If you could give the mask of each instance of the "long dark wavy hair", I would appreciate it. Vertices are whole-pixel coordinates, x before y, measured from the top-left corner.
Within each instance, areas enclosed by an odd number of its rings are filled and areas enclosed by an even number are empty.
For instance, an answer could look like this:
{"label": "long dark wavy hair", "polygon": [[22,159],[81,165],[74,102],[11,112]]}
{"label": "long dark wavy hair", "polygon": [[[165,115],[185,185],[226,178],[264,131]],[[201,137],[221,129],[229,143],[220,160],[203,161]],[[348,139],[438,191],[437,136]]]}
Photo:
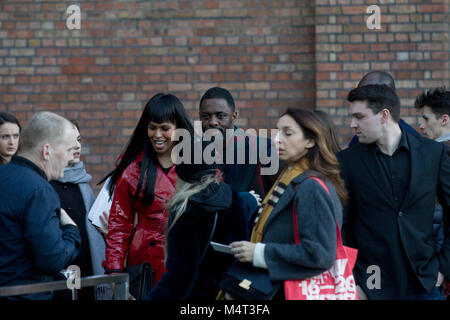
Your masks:
{"label": "long dark wavy hair", "polygon": [[[0,111],[0,126],[1,126],[6,123],[11,123],[16,124],[19,128],[19,133],[21,130],[21,126],[17,118],[9,113],[3,112]],[[7,163],[5,162],[7,161],[0,156],[0,165]]]}
{"label": "long dark wavy hair", "polygon": [[288,115],[292,117],[301,128],[306,139],[312,139],[315,143],[313,147],[308,149],[308,153],[305,155],[309,163],[310,169],[317,171],[324,177],[330,180],[333,184],[342,204],[344,204],[347,198],[347,193],[344,182],[340,175],[340,169],[338,161],[333,149],[333,141],[329,131],[326,125],[314,111],[298,108],[290,108],[282,115]]}
{"label": "long dark wavy hair", "polygon": [[142,202],[143,205],[151,205],[154,200],[154,187],[157,175],[157,166],[158,162],[156,153],[148,137],[148,126],[151,121],[157,123],[167,122],[174,123],[177,129],[185,129],[189,131],[192,136],[194,132],[193,127],[182,103],[176,96],[169,94],[158,93],[151,98],[146,104],[138,123],[115,169],[108,174],[100,183],[111,177],[109,187],[110,198],[112,196],[118,179],[126,168],[144,151],[139,180],[134,199],[137,200],[141,189],[144,188],[144,192]]}

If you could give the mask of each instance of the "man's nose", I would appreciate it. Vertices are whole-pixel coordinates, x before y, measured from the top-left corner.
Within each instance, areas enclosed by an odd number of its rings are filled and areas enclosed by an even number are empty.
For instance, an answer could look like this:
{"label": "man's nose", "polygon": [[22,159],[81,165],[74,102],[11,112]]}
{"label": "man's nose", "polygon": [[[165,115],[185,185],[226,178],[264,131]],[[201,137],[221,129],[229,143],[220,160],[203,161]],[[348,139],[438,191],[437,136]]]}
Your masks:
{"label": "man's nose", "polygon": [[356,123],[355,119],[352,118],[351,120],[350,127],[354,129],[357,127],[357,123]]}
{"label": "man's nose", "polygon": [[219,123],[217,117],[213,115],[213,116],[210,117],[209,123],[208,123],[210,127],[218,127],[219,125]]}

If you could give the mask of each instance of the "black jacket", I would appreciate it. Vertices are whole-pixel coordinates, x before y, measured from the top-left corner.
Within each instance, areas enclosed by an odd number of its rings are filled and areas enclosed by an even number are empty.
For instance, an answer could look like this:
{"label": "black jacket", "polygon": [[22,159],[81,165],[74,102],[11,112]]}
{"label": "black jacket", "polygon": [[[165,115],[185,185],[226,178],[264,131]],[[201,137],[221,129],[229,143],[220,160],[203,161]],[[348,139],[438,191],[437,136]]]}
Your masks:
{"label": "black jacket", "polygon": [[[248,135],[242,130],[235,127],[234,138],[234,147],[225,151],[225,153],[234,151],[234,160],[233,164],[226,164],[221,167],[224,177],[224,182],[230,185],[235,191],[242,192],[254,190],[263,199],[273,185],[281,170],[277,170],[273,175],[262,174],[262,168],[277,168],[271,163],[261,163],[271,159],[271,154],[275,151],[271,141],[272,140]],[[282,164],[276,156],[278,164],[278,168],[281,168]],[[243,153],[241,159],[238,158],[239,151]],[[239,162],[243,160],[243,163]]]}
{"label": "black jacket", "polygon": [[[60,208],[60,202],[57,194],[48,182],[43,171],[30,161],[16,155],[10,163],[0,167],[0,286],[8,286],[54,280],[60,270],[68,267],[78,254],[81,240],[77,227],[70,225],[60,226],[60,221],[58,217]],[[35,299],[51,299],[51,292],[11,298]]]}
{"label": "black jacket", "polygon": [[[256,202],[252,196],[247,193],[241,194],[236,193],[229,185],[223,183],[217,184],[212,183],[206,189],[190,198],[186,210],[176,222],[168,234],[166,272],[150,293],[150,300],[180,300],[184,299],[195,300],[214,300],[219,290],[219,283],[224,273],[234,260],[232,255],[221,253],[214,251],[210,245],[203,261],[199,261],[211,233],[215,212],[219,213],[213,241],[224,244],[228,244],[234,241],[249,239],[247,226],[248,218],[256,208]],[[173,210],[169,217],[169,226],[173,223]]]}
{"label": "black jacket", "polygon": [[[404,130],[409,143],[411,168],[409,186],[404,200],[399,210],[395,210],[394,200],[387,190],[388,181],[386,180],[381,167],[376,164],[374,148],[364,144],[357,144],[343,151],[338,154],[342,172],[349,195],[349,200],[344,210],[343,233],[345,243],[358,249],[358,257],[354,272],[357,284],[361,286],[370,299],[404,299],[408,282],[407,271],[408,263],[421,285],[429,292],[434,288],[439,271],[448,277],[450,273],[450,226],[449,222],[450,190],[450,161],[443,145],[434,141],[415,136]],[[439,255],[435,255],[433,229],[433,217],[436,194],[443,207],[446,222],[445,227],[447,236]],[[372,282],[373,266],[377,266],[381,272],[381,288],[368,289],[367,284]]]}

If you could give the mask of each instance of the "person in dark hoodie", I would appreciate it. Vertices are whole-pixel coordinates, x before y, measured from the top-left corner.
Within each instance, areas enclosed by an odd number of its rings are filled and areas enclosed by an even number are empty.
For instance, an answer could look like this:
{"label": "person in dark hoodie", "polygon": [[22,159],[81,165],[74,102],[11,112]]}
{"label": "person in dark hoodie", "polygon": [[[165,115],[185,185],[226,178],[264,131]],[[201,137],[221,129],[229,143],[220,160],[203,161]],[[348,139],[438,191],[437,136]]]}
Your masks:
{"label": "person in dark hoodie", "polygon": [[253,193],[245,192],[238,193],[222,180],[221,173],[216,164],[207,165],[204,161],[200,164],[189,164],[183,163],[176,166],[177,180],[175,193],[168,205],[170,209],[166,249],[166,272],[150,293],[149,300],[211,300],[215,299],[220,289],[219,284],[222,277],[234,260],[232,255],[214,251],[209,244],[209,240],[227,245],[233,241],[249,238],[247,223],[254,212],[257,208],[259,197]]}

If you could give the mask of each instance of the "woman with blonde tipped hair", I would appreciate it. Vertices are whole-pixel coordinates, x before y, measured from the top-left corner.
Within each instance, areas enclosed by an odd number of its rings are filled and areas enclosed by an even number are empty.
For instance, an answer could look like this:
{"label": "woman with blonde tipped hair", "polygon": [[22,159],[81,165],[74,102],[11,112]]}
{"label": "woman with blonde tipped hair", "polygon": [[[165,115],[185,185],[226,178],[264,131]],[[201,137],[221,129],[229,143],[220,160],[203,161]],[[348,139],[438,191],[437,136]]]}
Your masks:
{"label": "woman with blonde tipped hair", "polygon": [[176,164],[176,172],[178,177],[175,194],[168,205],[170,209],[166,249],[166,264],[167,271],[153,289],[148,297],[152,300],[214,300],[219,291],[219,284],[223,275],[234,260],[233,255],[214,251],[210,244],[210,240],[226,245],[233,241],[248,237],[248,225],[249,219],[256,210],[259,196],[248,192],[239,193],[223,182],[219,165],[214,163],[208,164],[204,162],[195,164],[191,160],[190,163]]}

